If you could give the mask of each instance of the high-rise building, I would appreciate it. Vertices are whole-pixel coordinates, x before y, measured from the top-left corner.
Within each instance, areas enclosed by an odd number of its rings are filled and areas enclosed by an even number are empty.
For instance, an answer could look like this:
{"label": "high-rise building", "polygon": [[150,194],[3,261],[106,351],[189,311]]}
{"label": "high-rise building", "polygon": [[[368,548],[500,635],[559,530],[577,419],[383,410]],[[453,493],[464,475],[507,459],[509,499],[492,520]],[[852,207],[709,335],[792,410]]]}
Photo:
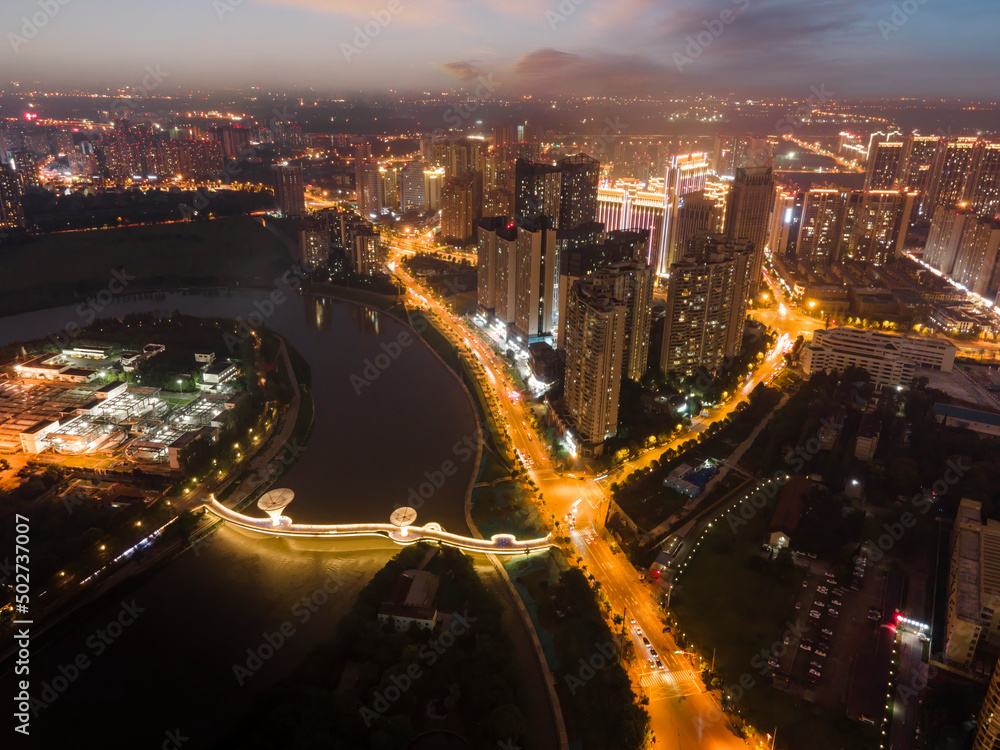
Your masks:
{"label": "high-rise building", "polygon": [[553,228],[559,229],[562,171],[556,166],[519,159],[515,162],[514,185],[514,199],[515,219],[519,225],[526,221],[532,221],[542,216],[551,217]]}
{"label": "high-rise building", "polygon": [[699,234],[712,233],[716,231],[715,215],[716,211],[716,201],[703,190],[680,197],[677,213],[677,221],[675,227],[677,244],[684,249],[694,237]]}
{"label": "high-rise building", "polygon": [[705,152],[672,156],[666,171],[664,209],[664,226],[661,243],[657,256],[652,264],[658,276],[666,276],[672,263],[684,248],[677,245],[677,211],[682,197],[705,189],[708,170],[708,162]]}
{"label": "high-rise building", "polygon": [[931,184],[931,205],[951,205],[961,203],[967,199],[971,188],[974,174],[974,168],[979,151],[979,143],[977,137],[960,137],[945,142],[938,155]]}
{"label": "high-rise building", "polygon": [[844,207],[844,193],[836,188],[813,188],[805,192],[802,205],[801,219],[795,251],[796,258],[819,264],[827,264],[836,259],[840,241],[840,228]]}
{"label": "high-rise building", "polygon": [[621,361],[621,377],[640,383],[647,369],[652,315],[652,297],[655,279],[652,269],[643,262],[624,261],[611,264],[595,272],[590,280],[594,287],[603,290],[607,295],[623,304],[625,311],[625,322]]}
{"label": "high-rise building", "polygon": [[385,253],[381,241],[379,233],[369,225],[364,225],[353,233],[352,243],[349,249],[349,258],[356,274],[363,276],[373,276],[380,273],[385,262]]}
{"label": "high-rise building", "polygon": [[865,190],[891,190],[898,187],[901,179],[905,164],[906,143],[901,139],[891,139],[893,140],[877,141],[872,143],[868,154],[866,174],[864,186]]}
{"label": "high-rise building", "polygon": [[409,161],[403,168],[400,177],[400,198],[402,212],[414,211],[423,213],[427,207],[424,173],[425,165],[422,161]]}
{"label": "high-rise building", "polygon": [[424,185],[424,194],[426,202],[426,210],[431,211],[438,211],[441,207],[441,200],[442,190],[445,179],[445,169],[442,167],[428,167],[423,171]]}
{"label": "high-rise building", "polygon": [[24,218],[20,186],[13,170],[6,164],[0,161],[0,229],[16,229],[24,227]]}
{"label": "high-rise building", "polygon": [[306,215],[303,170],[301,165],[284,164],[272,166],[276,180],[276,206],[283,217],[300,217]]}
{"label": "high-rise building", "polygon": [[517,223],[515,294],[513,332],[517,340],[524,346],[538,340],[556,335],[558,330],[560,271],[560,261],[555,230],[550,216],[541,216],[533,220]]}
{"label": "high-rise building", "polygon": [[605,440],[617,434],[623,348],[626,320],[626,306],[618,300],[586,281],[578,281],[572,285],[568,293],[566,332],[566,365],[564,381],[564,401],[574,426],[581,440],[585,454],[599,454]]}
{"label": "high-rise building", "polygon": [[234,160],[245,157],[250,141],[250,129],[240,125],[230,125],[226,124],[212,129],[212,137],[221,144],[222,153],[225,160]]}
{"label": "high-rise building", "polygon": [[901,256],[909,221],[918,193],[889,190],[864,190],[847,193],[842,197],[844,212],[840,227],[841,242],[839,255],[850,259],[866,261],[876,265],[881,265],[890,260]]}
{"label": "high-rise building", "polygon": [[1000,750],[1000,661],[994,668],[979,716],[972,750]]}
{"label": "high-rise building", "polygon": [[983,143],[979,156],[973,181],[970,198],[973,210],[978,214],[994,218],[1000,218],[1000,143]]}
{"label": "high-rise building", "polygon": [[441,205],[441,233],[444,241],[464,246],[474,240],[476,225],[480,217],[479,213],[482,203],[481,190],[481,174],[473,172],[467,172],[451,177],[442,190]]}
{"label": "high-rise building", "polygon": [[477,280],[478,308],[505,326],[514,322],[514,310],[518,229],[508,217],[485,217],[478,222],[477,257]]}
{"label": "high-rise building", "polygon": [[756,294],[762,282],[762,269],[764,250],[767,241],[769,225],[774,204],[775,185],[771,167],[738,168],[729,197],[726,212],[724,233],[733,241],[748,241],[753,247],[753,256],[751,262],[751,295]]}
{"label": "high-rise building", "polygon": [[740,352],[750,292],[750,265],[754,251],[749,242],[731,241],[722,235],[698,235],[677,261],[671,265],[660,367],[664,373],[675,373],[683,376],[692,375],[699,367],[713,372],[722,367],[727,357],[733,357]]}
{"label": "high-rise building", "polygon": [[383,207],[390,210],[398,210],[400,207],[400,176],[404,163],[398,162],[392,162],[390,163],[381,165],[379,169],[382,193]]}
{"label": "high-rise building", "polygon": [[365,142],[358,145],[355,150],[355,183],[358,208],[362,215],[369,218],[376,217],[381,214],[384,203],[382,177],[378,163],[373,157],[370,143]]}
{"label": "high-rise building", "polygon": [[12,153],[11,160],[17,176],[20,183],[22,195],[26,193],[27,191],[41,187],[38,171],[38,163],[36,158],[33,153],[26,150],[21,150]]}
{"label": "high-rise building", "polygon": [[664,192],[647,189],[640,183],[625,180],[617,182],[615,187],[599,187],[597,220],[605,225],[607,231],[626,230],[645,231],[649,233],[649,239],[646,262],[652,265],[662,241],[665,199]]}
{"label": "high-rise building", "polygon": [[561,192],[558,227],[561,230],[572,230],[584,224],[595,222],[597,215],[597,198],[601,167],[599,161],[582,153],[559,159],[557,165],[561,175]]}
{"label": "high-rise building", "polygon": [[945,630],[944,657],[950,664],[968,670],[974,663],[978,645],[983,642],[995,645],[1000,641],[1000,607],[996,606],[1000,593],[1000,522],[990,519],[983,524],[981,503],[962,497],[952,529],[949,586]]}
{"label": "high-rise building", "polygon": [[937,163],[941,140],[940,136],[918,136],[914,135],[907,138],[907,146],[906,161],[900,186],[906,191],[918,191],[918,210],[923,215],[928,214],[933,207],[930,203],[934,170]]}
{"label": "high-rise building", "polygon": [[327,262],[330,252],[330,232],[328,227],[318,220],[305,219],[302,223],[299,230],[299,261],[306,270],[313,270],[323,265]]}
{"label": "high-rise building", "polygon": [[998,248],[1000,248],[1000,221],[994,219],[969,216],[964,222],[955,255],[954,266],[950,274],[952,280],[964,286],[971,292],[992,300],[997,294],[997,274]]}
{"label": "high-rise building", "polygon": [[937,205],[934,210],[923,257],[925,262],[947,275],[951,274],[954,268],[960,242],[967,222],[976,220],[970,209],[953,206]]}
{"label": "high-rise building", "polygon": [[784,257],[794,254],[800,224],[803,193],[778,189],[776,193],[769,230],[767,246],[773,254]]}

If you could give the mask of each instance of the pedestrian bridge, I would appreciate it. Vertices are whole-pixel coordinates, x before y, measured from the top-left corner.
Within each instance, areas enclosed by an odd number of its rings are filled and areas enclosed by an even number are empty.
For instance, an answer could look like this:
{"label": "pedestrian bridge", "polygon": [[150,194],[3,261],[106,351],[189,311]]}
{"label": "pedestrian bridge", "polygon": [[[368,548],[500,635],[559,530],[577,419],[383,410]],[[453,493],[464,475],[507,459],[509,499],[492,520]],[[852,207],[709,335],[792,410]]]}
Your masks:
{"label": "pedestrian bridge", "polygon": [[211,495],[204,505],[211,513],[233,525],[251,531],[271,536],[304,537],[341,537],[376,536],[387,538],[400,545],[409,545],[421,541],[433,541],[467,551],[495,554],[520,554],[542,550],[555,546],[551,533],[543,538],[520,540],[509,534],[496,534],[488,540],[462,536],[445,532],[438,523],[429,523],[423,526],[400,526],[390,523],[318,525],[293,523],[290,517],[282,515],[272,518],[255,518],[241,514],[221,504]]}

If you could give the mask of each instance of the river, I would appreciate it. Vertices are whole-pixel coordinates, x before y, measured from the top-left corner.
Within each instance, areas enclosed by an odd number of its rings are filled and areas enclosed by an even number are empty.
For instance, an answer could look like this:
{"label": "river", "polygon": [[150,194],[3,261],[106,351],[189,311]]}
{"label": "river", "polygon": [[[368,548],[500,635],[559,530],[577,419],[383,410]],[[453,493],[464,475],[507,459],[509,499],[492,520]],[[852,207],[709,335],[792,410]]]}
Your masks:
{"label": "river", "polygon": [[[33,696],[54,699],[31,724],[31,747],[161,748],[182,735],[184,748],[209,747],[246,716],[263,691],[289,672],[316,644],[328,639],[357,592],[399,548],[387,542],[270,539],[225,527],[201,545],[78,614],[33,645],[31,676]],[[426,482],[441,484],[420,503],[417,522],[437,521],[447,530],[465,534],[464,496],[475,467],[456,444],[477,432],[469,398],[444,364],[421,342],[398,338],[406,327],[390,316],[352,303],[289,293],[265,320],[310,362],[316,422],[306,448],[279,484],[297,493],[286,513],[299,523],[385,521],[393,508]],[[268,293],[243,291],[217,294],[191,293],[116,299],[104,312],[116,316],[141,311],[246,319]],[[79,318],[69,306],[0,319],[0,343],[42,337]],[[290,635],[257,666],[246,650],[267,654],[283,624]],[[13,674],[0,675],[0,695],[14,695]],[[458,469],[450,475],[440,469],[450,460]],[[0,726],[12,720],[9,705],[0,719]],[[42,693],[46,682],[54,691]]]}

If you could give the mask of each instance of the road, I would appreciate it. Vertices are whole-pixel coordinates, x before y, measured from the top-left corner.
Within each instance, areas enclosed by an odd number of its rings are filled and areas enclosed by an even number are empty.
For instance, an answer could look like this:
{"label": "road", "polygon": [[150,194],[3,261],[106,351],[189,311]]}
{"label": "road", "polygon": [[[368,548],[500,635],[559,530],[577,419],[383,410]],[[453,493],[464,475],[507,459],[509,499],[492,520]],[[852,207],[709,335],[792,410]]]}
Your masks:
{"label": "road", "polygon": [[[638,579],[638,573],[623,556],[614,554],[599,533],[608,504],[604,488],[592,477],[576,472],[563,474],[555,470],[541,442],[529,426],[526,405],[505,372],[506,364],[462,319],[454,315],[398,264],[403,249],[393,246],[391,259],[395,273],[411,293],[407,301],[438,314],[437,322],[453,342],[461,342],[479,362],[487,376],[485,385],[493,391],[501,408],[495,416],[506,428],[512,443],[541,492],[549,510],[559,521],[572,511],[576,511],[578,528],[570,533],[588,569],[600,584],[616,613],[626,613],[626,622],[633,617],[664,661],[664,670],[651,670],[646,663],[641,640],[637,645],[639,658],[631,673],[636,684],[641,685],[650,697],[650,716],[658,747],[705,748],[716,750],[747,747],[745,742],[734,735],[712,695],[707,692],[686,656],[673,653],[679,649],[670,633],[664,633],[658,601],[660,590]],[[761,380],[773,377],[784,364],[777,347],[741,390],[743,397]],[[648,452],[624,466],[624,473],[646,465],[670,445]],[[736,406],[737,398],[707,419],[697,418],[692,427],[699,430]],[[690,438],[690,433],[683,433],[670,442],[671,446]],[[584,527],[590,527],[591,542],[582,537]]]}

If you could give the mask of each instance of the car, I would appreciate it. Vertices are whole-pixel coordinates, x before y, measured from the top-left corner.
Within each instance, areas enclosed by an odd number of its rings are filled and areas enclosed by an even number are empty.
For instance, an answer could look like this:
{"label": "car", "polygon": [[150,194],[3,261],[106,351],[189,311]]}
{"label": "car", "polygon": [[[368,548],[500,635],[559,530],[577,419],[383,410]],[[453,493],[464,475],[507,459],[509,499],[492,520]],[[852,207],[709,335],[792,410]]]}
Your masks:
{"label": "car", "polygon": [[832,638],[833,636],[833,632],[832,630],[828,628],[824,628],[821,632],[822,632],[822,634]]}
{"label": "car", "polygon": [[808,586],[808,579],[803,581],[802,586],[803,588],[807,588]]}
{"label": "car", "polygon": [[805,641],[800,641],[799,648],[810,653],[813,649],[811,644]]}
{"label": "car", "polygon": [[801,609],[801,603],[800,601],[796,601],[794,609],[799,610]]}
{"label": "car", "polygon": [[810,662],[810,666],[815,669],[818,670],[822,670],[823,666],[823,665],[820,661],[814,660]]}
{"label": "car", "polygon": [[839,617],[839,610],[833,607],[830,607],[827,611],[830,616],[835,618]]}
{"label": "car", "polygon": [[817,646],[813,651],[816,655],[822,658],[826,657],[828,653],[822,646]]}
{"label": "car", "polygon": [[661,660],[657,658],[655,661],[655,665],[657,669],[664,669],[664,666]]}
{"label": "car", "polygon": [[815,610],[811,610],[809,613],[809,617],[815,619],[820,619],[821,615],[820,611]]}
{"label": "car", "polygon": [[817,593],[822,594],[824,595],[829,593],[829,591],[827,587],[823,586],[819,586],[818,588],[817,586]]}
{"label": "car", "polygon": [[815,668],[811,668],[809,671],[809,675],[817,678],[821,677],[821,672]]}
{"label": "car", "polygon": [[790,644],[791,636],[789,633],[785,633],[783,640],[783,644],[786,645]]}
{"label": "car", "polygon": [[648,648],[651,648],[651,645],[648,639],[644,636],[642,636],[642,640],[644,645]]}
{"label": "car", "polygon": [[630,619],[630,624],[634,626],[635,624],[636,626],[636,620],[633,618]]}
{"label": "car", "polygon": [[833,591],[834,595],[838,596],[842,596],[846,593],[846,589],[843,587],[836,587]]}
{"label": "car", "polygon": [[[642,629],[637,624],[634,629],[636,634],[640,635],[641,637],[642,633]],[[634,619],[632,622],[635,623]]]}
{"label": "car", "polygon": [[648,658],[647,661],[647,662],[650,667],[653,667],[654,665],[654,661],[652,658]]}
{"label": "car", "polygon": [[836,599],[832,599],[830,603],[834,606],[838,607],[842,606],[842,602],[840,600]]}
{"label": "car", "polygon": [[654,647],[650,647],[649,650],[650,654],[654,657],[658,657],[658,653]]}
{"label": "car", "polygon": [[769,659],[768,664],[771,668],[777,669],[780,667],[780,663],[778,659],[774,658],[770,658],[772,659]]}

